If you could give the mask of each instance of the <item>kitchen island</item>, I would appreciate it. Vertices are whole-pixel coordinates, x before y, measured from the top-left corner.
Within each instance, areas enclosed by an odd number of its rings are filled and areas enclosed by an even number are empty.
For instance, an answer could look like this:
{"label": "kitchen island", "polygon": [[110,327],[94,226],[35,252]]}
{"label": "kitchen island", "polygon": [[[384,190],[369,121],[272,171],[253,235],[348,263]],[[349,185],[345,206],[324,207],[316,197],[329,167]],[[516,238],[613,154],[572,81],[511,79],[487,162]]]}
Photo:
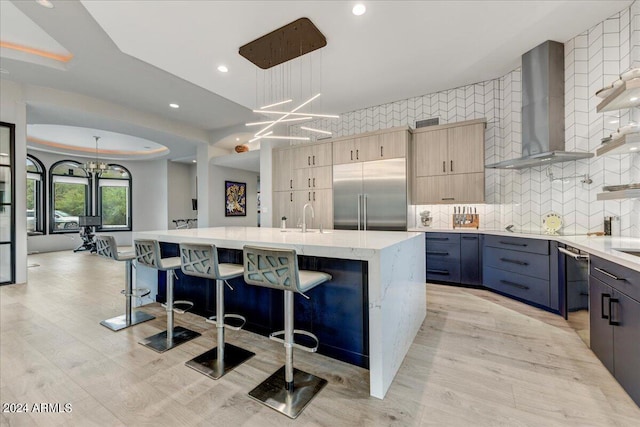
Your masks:
{"label": "kitchen island", "polygon": [[[425,265],[423,259],[425,245],[423,233],[409,232],[331,230],[321,233],[316,230],[303,233],[296,229],[282,229],[249,227],[221,227],[211,228],[135,232],[133,239],[155,239],[169,246],[185,242],[214,244],[222,250],[241,251],[244,245],[251,245],[295,249],[299,256],[329,260],[337,276],[341,265],[349,265],[350,260],[362,265],[364,282],[364,297],[356,301],[366,316],[365,340],[370,376],[370,395],[379,398],[384,397],[426,315]],[[140,265],[136,270],[136,286],[158,289],[158,275]],[[314,301],[317,310],[328,313],[335,309],[332,302]],[[346,333],[341,327],[329,332],[335,334]],[[317,263],[313,262],[303,268],[311,268]],[[317,335],[321,336],[323,331],[314,331]]]}

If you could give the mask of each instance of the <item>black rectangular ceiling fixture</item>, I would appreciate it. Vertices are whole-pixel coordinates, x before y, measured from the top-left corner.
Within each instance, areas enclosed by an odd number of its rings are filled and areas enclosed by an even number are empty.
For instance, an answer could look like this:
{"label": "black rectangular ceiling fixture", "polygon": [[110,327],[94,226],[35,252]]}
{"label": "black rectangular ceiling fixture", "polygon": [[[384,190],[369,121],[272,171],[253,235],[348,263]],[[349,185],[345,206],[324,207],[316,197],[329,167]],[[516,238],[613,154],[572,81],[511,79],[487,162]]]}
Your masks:
{"label": "black rectangular ceiling fixture", "polygon": [[268,69],[323,47],[327,44],[326,38],[308,18],[300,18],[257,39],[240,47],[239,54],[244,57],[257,66],[262,69]]}

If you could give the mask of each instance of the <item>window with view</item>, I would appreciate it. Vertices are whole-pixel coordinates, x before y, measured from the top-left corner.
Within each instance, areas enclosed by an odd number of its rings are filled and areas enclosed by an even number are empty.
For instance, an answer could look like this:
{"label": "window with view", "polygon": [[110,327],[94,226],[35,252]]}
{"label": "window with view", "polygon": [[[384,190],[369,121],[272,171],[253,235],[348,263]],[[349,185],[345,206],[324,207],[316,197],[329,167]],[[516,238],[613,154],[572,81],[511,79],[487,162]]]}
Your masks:
{"label": "window with view", "polygon": [[44,232],[44,206],[43,202],[44,176],[44,166],[38,159],[31,155],[27,155],[26,164],[27,175],[26,202],[27,230],[28,234],[36,234]]}
{"label": "window with view", "polygon": [[51,168],[51,177],[50,198],[51,202],[50,229],[52,233],[69,232],[77,232],[79,229],[79,216],[89,215],[89,203],[91,199],[89,178],[78,162],[66,160],[55,163]]}
{"label": "window with view", "polygon": [[101,229],[114,229],[131,230],[131,175],[127,169],[119,165],[109,165],[109,169],[101,174],[98,180],[98,211],[102,219]]}

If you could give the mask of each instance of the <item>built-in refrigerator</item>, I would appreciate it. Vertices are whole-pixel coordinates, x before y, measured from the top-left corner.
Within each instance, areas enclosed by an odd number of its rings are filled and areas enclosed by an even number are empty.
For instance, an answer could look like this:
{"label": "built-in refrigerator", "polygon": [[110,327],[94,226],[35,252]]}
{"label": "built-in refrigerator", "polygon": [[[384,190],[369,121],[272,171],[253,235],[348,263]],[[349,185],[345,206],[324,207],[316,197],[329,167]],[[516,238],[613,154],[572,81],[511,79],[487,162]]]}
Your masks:
{"label": "built-in refrigerator", "polygon": [[407,231],[407,198],[406,159],[402,158],[392,159],[337,165],[333,165],[334,228],[350,230],[380,230]]}

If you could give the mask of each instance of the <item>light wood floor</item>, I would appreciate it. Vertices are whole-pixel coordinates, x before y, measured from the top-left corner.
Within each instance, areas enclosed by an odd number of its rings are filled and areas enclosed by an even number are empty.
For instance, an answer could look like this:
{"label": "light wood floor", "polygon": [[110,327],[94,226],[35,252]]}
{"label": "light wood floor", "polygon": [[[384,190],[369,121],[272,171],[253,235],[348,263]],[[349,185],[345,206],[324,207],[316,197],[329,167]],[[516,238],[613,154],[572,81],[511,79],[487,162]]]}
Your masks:
{"label": "light wood floor", "polygon": [[72,413],[1,414],[1,426],[56,426],[60,425],[99,426],[289,426],[408,426],[427,425],[450,426],[541,426],[570,425],[591,426],[640,425],[640,410],[562,318],[484,291],[427,284],[428,315],[384,401],[369,397],[367,371],[316,354],[296,353],[295,366],[326,378],[330,383],[295,422],[251,400],[246,393],[283,364],[283,349],[277,343],[245,331],[228,332],[228,341],[254,351],[256,356],[220,380],[214,381],[184,366],[184,362],[215,345],[215,329],[194,315],[176,316],[177,322],[203,333],[201,337],[161,355],[139,345],[138,340],[164,329],[165,318],[159,305],[144,308],[159,318],[115,334],[99,325],[99,321],[122,313],[123,297],[119,294],[124,278],[124,265],[84,253],[61,252],[29,256],[29,278],[28,284],[0,287],[0,401],[5,402],[72,404]]}

